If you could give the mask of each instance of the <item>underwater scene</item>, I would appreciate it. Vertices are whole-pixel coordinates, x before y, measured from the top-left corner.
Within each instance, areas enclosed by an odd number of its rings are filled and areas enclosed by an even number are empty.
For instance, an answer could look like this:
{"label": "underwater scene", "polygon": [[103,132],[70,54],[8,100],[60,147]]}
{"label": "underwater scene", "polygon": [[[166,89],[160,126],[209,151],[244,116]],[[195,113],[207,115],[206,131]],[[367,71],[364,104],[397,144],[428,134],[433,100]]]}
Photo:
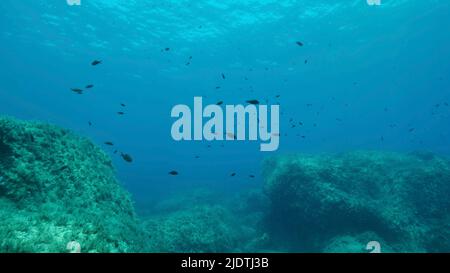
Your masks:
{"label": "underwater scene", "polygon": [[450,252],[450,0],[220,0],[2,0],[0,7],[0,253],[7,253],[137,253],[289,253]]}

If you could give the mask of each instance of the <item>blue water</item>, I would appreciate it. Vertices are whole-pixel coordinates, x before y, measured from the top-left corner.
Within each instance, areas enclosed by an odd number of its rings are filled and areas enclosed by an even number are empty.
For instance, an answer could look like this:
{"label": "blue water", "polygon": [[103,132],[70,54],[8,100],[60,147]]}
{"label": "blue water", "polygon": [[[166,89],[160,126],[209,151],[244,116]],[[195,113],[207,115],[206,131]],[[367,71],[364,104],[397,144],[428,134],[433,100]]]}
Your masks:
{"label": "blue water", "polygon": [[[133,195],[137,203],[144,204],[194,188],[203,187],[226,194],[260,185],[263,181],[261,174],[261,160],[268,156],[297,152],[331,152],[369,149],[402,151],[427,150],[442,154],[450,154],[450,53],[450,3],[446,0],[411,1],[401,0],[382,0],[381,6],[369,6],[365,0],[315,1],[274,0],[246,1],[153,1],[81,0],[81,6],[68,6],[65,0],[40,1],[32,0],[5,0],[0,2],[0,90],[1,114],[27,119],[46,121],[68,128],[91,139],[112,155],[120,181]],[[178,103],[192,105],[194,96],[203,96],[205,103],[213,104],[220,101],[230,104],[240,104],[250,99],[280,103],[281,141],[278,152],[264,153],[259,151],[259,142],[176,142],[171,138],[170,129],[174,120],[170,116],[171,108]],[[118,149],[133,156],[134,161],[131,165],[113,152],[115,148],[103,145],[105,141],[113,141]],[[92,83],[95,87],[81,95],[74,94],[69,88],[83,87]],[[167,175],[170,170],[178,170],[179,176]],[[100,65],[92,66],[91,61],[102,60]],[[117,116],[117,111],[125,111],[125,116]]]}

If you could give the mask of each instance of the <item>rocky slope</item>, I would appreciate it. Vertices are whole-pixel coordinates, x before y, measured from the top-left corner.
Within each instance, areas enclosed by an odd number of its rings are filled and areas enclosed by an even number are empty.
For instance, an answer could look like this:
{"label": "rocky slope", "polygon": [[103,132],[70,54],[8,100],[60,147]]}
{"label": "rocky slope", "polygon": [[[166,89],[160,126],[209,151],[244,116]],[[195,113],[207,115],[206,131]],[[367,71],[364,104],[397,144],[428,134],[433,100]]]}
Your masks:
{"label": "rocky slope", "polygon": [[142,237],[128,193],[117,182],[110,158],[87,139],[79,137],[66,130],[48,124],[20,121],[10,118],[0,117],[0,252],[66,252],[67,244],[72,241],[80,242],[82,252],[118,252],[141,251],[144,246]]}

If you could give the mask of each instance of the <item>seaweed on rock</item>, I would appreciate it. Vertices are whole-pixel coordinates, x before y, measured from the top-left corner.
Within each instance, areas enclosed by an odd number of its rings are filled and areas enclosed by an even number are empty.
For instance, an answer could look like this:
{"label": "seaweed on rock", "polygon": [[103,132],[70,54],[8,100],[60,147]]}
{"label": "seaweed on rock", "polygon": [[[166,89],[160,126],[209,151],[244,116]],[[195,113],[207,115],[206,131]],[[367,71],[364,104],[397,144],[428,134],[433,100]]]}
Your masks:
{"label": "seaweed on rock", "polygon": [[224,207],[216,206],[200,205],[187,209],[174,212],[157,217],[149,219],[144,223],[149,236],[149,245],[153,251],[169,253],[174,252],[188,253],[219,252],[234,252],[238,245],[239,232],[233,227],[230,214]]}
{"label": "seaweed on rock", "polygon": [[140,251],[145,248],[129,194],[121,188],[117,180],[109,157],[87,139],[79,137],[66,130],[47,124],[21,121],[10,118],[0,117],[0,203],[2,208],[0,212],[0,252],[65,252],[67,243],[71,241],[80,242],[82,252],[117,252]]}
{"label": "seaweed on rock", "polygon": [[[272,240],[292,251],[310,251],[317,252],[334,250],[339,241],[343,245],[342,235],[354,237],[352,243],[361,241],[361,234],[370,234],[389,245],[389,251],[411,251],[415,252],[434,251],[450,251],[449,234],[442,231],[443,227],[449,225],[448,218],[450,207],[450,165],[448,159],[426,153],[405,154],[373,151],[374,152],[356,152],[334,155],[314,155],[282,156],[269,159],[265,162],[264,170],[266,177],[265,191],[270,201],[270,206],[265,215],[265,225]],[[333,242],[333,246],[328,245]]]}

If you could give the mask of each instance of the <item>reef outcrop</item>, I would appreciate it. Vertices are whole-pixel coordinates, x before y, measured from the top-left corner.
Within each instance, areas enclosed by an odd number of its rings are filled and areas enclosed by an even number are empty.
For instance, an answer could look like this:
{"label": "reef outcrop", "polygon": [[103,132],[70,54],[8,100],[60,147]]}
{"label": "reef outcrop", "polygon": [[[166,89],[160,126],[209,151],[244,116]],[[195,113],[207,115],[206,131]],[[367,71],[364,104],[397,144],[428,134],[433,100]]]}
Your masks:
{"label": "reef outcrop", "polygon": [[178,210],[168,214],[150,219],[145,222],[145,227],[149,235],[149,242],[150,248],[154,251],[168,253],[178,252],[185,253],[201,253],[236,252],[239,245],[240,234],[237,227],[233,224],[233,220],[228,210],[220,206],[195,205],[191,208],[183,210]]}
{"label": "reef outcrop", "polygon": [[22,121],[0,116],[0,252],[67,252],[67,244],[72,241],[79,242],[82,252],[126,252],[141,251],[145,246],[129,195],[119,184],[115,177],[115,172],[109,157],[86,138],[79,137],[67,130],[44,123]]}
{"label": "reef outcrop", "polygon": [[367,252],[365,248],[369,241],[379,241],[384,252],[450,252],[450,164],[449,159],[425,152],[408,153],[374,152],[356,152],[333,155],[298,155],[274,157],[265,161],[264,170],[266,178],[265,191],[270,203],[264,217],[265,226],[272,241],[283,245],[288,251],[307,252]]}

